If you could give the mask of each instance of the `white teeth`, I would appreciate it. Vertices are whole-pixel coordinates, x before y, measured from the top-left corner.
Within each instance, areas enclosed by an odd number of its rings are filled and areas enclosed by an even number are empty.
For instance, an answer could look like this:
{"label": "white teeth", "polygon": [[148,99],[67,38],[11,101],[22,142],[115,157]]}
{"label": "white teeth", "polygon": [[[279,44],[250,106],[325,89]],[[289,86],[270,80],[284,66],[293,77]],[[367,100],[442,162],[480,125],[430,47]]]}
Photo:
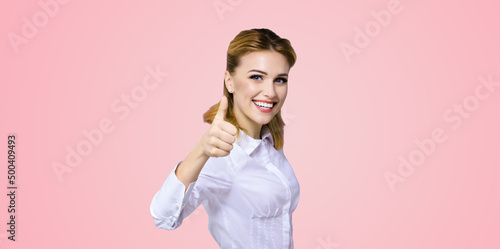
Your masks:
{"label": "white teeth", "polygon": [[273,107],[273,103],[266,103],[257,101],[253,101],[254,103],[260,107],[267,109],[269,109]]}

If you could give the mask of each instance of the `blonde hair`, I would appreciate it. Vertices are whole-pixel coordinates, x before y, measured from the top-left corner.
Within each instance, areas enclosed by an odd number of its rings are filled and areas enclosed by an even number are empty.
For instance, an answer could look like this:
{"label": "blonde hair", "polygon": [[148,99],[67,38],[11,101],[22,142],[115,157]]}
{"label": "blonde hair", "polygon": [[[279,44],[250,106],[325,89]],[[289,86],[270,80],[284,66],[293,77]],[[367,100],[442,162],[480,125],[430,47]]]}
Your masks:
{"label": "blonde hair", "polygon": [[[287,60],[290,68],[295,64],[296,56],[294,49],[293,49],[289,40],[278,36],[273,31],[264,28],[260,29],[252,29],[242,31],[230,42],[227,53],[227,63],[226,70],[233,74],[236,67],[238,67],[241,57],[246,54],[251,52],[267,50],[271,51],[275,51],[283,55]],[[284,146],[284,128],[285,124],[281,116],[281,109],[267,125],[274,141],[274,149],[279,150]],[[234,102],[232,92],[230,94],[225,85],[225,81],[223,81],[223,94],[228,98],[228,109],[226,115],[226,121],[234,125],[238,130],[242,130],[248,134],[247,130],[239,126],[233,111]],[[204,122],[211,124],[219,108],[220,101],[218,103],[210,107],[203,115]],[[237,137],[238,139],[239,134],[238,132]]]}

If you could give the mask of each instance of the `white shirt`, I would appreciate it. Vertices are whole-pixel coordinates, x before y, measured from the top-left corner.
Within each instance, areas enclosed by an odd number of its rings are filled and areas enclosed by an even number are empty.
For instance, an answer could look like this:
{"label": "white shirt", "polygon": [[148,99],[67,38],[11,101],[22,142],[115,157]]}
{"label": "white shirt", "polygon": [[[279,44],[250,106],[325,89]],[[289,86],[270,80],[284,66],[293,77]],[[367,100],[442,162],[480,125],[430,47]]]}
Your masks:
{"label": "white shirt", "polygon": [[211,156],[202,169],[196,181],[191,183],[185,192],[185,185],[179,180],[175,174],[176,169],[182,161],[178,162],[152,200],[150,210],[156,226],[163,229],[172,230],[180,226],[184,218],[191,214],[199,205],[203,205],[209,217],[208,229],[221,248],[257,248],[261,249],[270,248],[294,248],[293,241],[292,213],[298,204],[300,191],[299,184],[291,166],[285,156],[281,148],[278,152],[273,146],[273,139],[268,127],[264,125],[262,131],[261,139],[254,139],[240,130],[238,142],[233,143],[233,148],[228,156],[216,158]]}

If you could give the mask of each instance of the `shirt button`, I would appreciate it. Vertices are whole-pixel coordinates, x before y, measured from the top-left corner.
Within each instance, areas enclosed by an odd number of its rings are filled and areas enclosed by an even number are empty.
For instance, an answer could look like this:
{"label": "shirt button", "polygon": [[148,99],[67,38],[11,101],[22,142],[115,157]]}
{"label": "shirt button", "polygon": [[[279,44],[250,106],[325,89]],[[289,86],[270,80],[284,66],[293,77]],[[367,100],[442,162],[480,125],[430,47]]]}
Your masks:
{"label": "shirt button", "polygon": [[176,203],[175,205],[178,209],[180,207],[179,203]]}
{"label": "shirt button", "polygon": [[174,219],[174,217],[173,216],[169,216],[169,218],[172,222]]}

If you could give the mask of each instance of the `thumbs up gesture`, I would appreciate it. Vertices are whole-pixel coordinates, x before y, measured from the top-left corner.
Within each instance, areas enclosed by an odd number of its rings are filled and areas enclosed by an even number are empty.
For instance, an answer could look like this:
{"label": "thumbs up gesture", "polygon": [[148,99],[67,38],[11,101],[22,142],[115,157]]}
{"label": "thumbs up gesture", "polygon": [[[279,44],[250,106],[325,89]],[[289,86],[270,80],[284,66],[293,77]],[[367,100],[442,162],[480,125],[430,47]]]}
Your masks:
{"label": "thumbs up gesture", "polygon": [[203,136],[200,142],[203,149],[204,154],[210,157],[223,157],[228,155],[232,149],[236,138],[235,137],[237,133],[237,128],[232,124],[226,121],[225,120],[226,113],[228,108],[228,101],[226,96],[223,96],[220,102],[218,111],[211,125],[207,131]]}

